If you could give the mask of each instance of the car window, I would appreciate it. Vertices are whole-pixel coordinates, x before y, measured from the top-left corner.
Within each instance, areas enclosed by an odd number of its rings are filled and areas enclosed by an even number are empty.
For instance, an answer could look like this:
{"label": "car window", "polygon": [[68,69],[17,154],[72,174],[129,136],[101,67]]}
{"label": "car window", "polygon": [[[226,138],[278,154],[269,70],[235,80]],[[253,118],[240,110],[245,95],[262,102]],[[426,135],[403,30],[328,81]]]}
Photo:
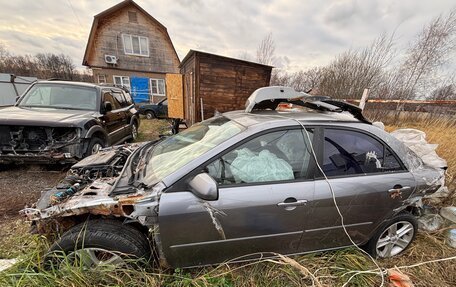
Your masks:
{"label": "car window", "polygon": [[162,104],[163,105],[168,105],[168,103],[167,99],[163,101]]}
{"label": "car window", "polygon": [[324,134],[324,141],[323,170],[328,177],[333,176],[339,176],[357,174],[364,174],[397,170],[401,170],[401,166],[392,152],[385,148],[383,144],[374,138],[364,133],[350,130],[338,129],[325,129]]}
{"label": "car window", "polygon": [[55,108],[67,109],[84,110],[96,110],[97,106],[97,94],[94,88],[69,85],[55,84],[36,84],[30,89],[21,101],[19,105],[21,106]]}
{"label": "car window", "polygon": [[122,108],[125,107],[129,106],[129,105],[126,100],[123,94],[119,91],[115,91],[113,92],[112,93],[113,97],[115,98]]}
{"label": "car window", "polygon": [[120,109],[121,107],[120,103],[117,100],[111,93],[112,92],[105,92],[103,95],[104,102],[107,101],[111,102],[112,108],[113,110]]}
{"label": "car window", "polygon": [[[206,171],[221,185],[278,181],[282,181],[298,179],[306,177],[311,157],[310,149],[307,138],[303,134],[301,129],[272,132],[259,136],[245,143],[228,153],[217,159],[206,167]],[[313,137],[312,130],[308,134]]]}
{"label": "car window", "polygon": [[131,97],[130,93],[126,92],[122,92],[126,100],[128,105],[132,105],[133,103],[132,97]]}

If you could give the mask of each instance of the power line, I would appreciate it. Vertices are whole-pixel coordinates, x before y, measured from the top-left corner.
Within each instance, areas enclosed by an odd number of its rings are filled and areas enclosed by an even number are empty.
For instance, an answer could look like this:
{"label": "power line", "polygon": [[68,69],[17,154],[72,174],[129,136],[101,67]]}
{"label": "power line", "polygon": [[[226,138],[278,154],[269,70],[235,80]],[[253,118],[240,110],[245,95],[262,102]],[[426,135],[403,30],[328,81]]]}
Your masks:
{"label": "power line", "polygon": [[67,4],[68,3],[70,7],[73,12],[73,13],[75,16],[80,26],[81,28],[82,26],[81,22],[76,12],[75,11],[73,6],[70,0],[67,0]]}

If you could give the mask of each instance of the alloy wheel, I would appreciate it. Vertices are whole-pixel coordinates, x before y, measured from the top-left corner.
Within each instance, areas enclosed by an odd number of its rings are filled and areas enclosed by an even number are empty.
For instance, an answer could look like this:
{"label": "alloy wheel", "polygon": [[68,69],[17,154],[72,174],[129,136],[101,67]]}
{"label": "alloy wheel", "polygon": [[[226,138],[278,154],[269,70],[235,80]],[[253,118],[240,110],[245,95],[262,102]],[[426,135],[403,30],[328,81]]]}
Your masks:
{"label": "alloy wheel", "polygon": [[125,263],[124,259],[120,255],[119,253],[114,252],[99,248],[83,248],[70,253],[68,256],[71,261],[81,266],[89,269],[93,269],[102,266],[113,266],[115,267],[124,265]]}
{"label": "alloy wheel", "polygon": [[99,151],[102,147],[102,145],[98,143],[95,143],[92,147],[91,154],[95,154],[99,152]]}
{"label": "alloy wheel", "polygon": [[406,249],[413,239],[415,231],[414,226],[410,222],[406,221],[400,221],[394,223],[387,228],[381,235],[378,240],[376,246],[377,255],[380,257],[385,258],[394,256]]}
{"label": "alloy wheel", "polygon": [[136,124],[133,124],[132,127],[132,139],[135,140],[137,139],[138,135],[137,127]]}

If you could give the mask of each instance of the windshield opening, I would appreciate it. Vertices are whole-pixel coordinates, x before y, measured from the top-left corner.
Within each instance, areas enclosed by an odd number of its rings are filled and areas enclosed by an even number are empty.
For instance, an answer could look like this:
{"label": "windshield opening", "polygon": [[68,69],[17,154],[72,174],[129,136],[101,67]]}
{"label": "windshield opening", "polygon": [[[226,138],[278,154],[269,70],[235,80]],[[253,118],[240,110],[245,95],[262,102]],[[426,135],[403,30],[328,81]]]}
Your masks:
{"label": "windshield opening", "polygon": [[36,84],[30,89],[20,103],[19,106],[24,107],[32,107],[55,108],[81,110],[89,110],[93,111],[97,110],[97,93],[95,88],[65,85],[51,84]]}
{"label": "windshield opening", "polygon": [[174,135],[159,143],[154,149],[146,168],[146,174],[144,180],[146,184],[152,185],[160,181],[183,166],[239,133],[243,130],[242,126],[224,117],[216,117],[194,125],[178,134]]}

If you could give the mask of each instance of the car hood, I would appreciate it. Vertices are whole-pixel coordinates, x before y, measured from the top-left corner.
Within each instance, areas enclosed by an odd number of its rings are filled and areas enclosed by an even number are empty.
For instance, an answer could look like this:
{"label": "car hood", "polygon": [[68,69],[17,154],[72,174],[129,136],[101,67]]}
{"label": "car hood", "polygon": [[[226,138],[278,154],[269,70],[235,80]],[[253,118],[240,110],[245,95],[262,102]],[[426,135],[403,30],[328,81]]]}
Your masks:
{"label": "car hood", "polygon": [[59,126],[76,126],[88,120],[100,116],[99,112],[91,111],[47,108],[25,107],[14,106],[2,109],[0,115],[0,125],[25,125],[58,127]]}

